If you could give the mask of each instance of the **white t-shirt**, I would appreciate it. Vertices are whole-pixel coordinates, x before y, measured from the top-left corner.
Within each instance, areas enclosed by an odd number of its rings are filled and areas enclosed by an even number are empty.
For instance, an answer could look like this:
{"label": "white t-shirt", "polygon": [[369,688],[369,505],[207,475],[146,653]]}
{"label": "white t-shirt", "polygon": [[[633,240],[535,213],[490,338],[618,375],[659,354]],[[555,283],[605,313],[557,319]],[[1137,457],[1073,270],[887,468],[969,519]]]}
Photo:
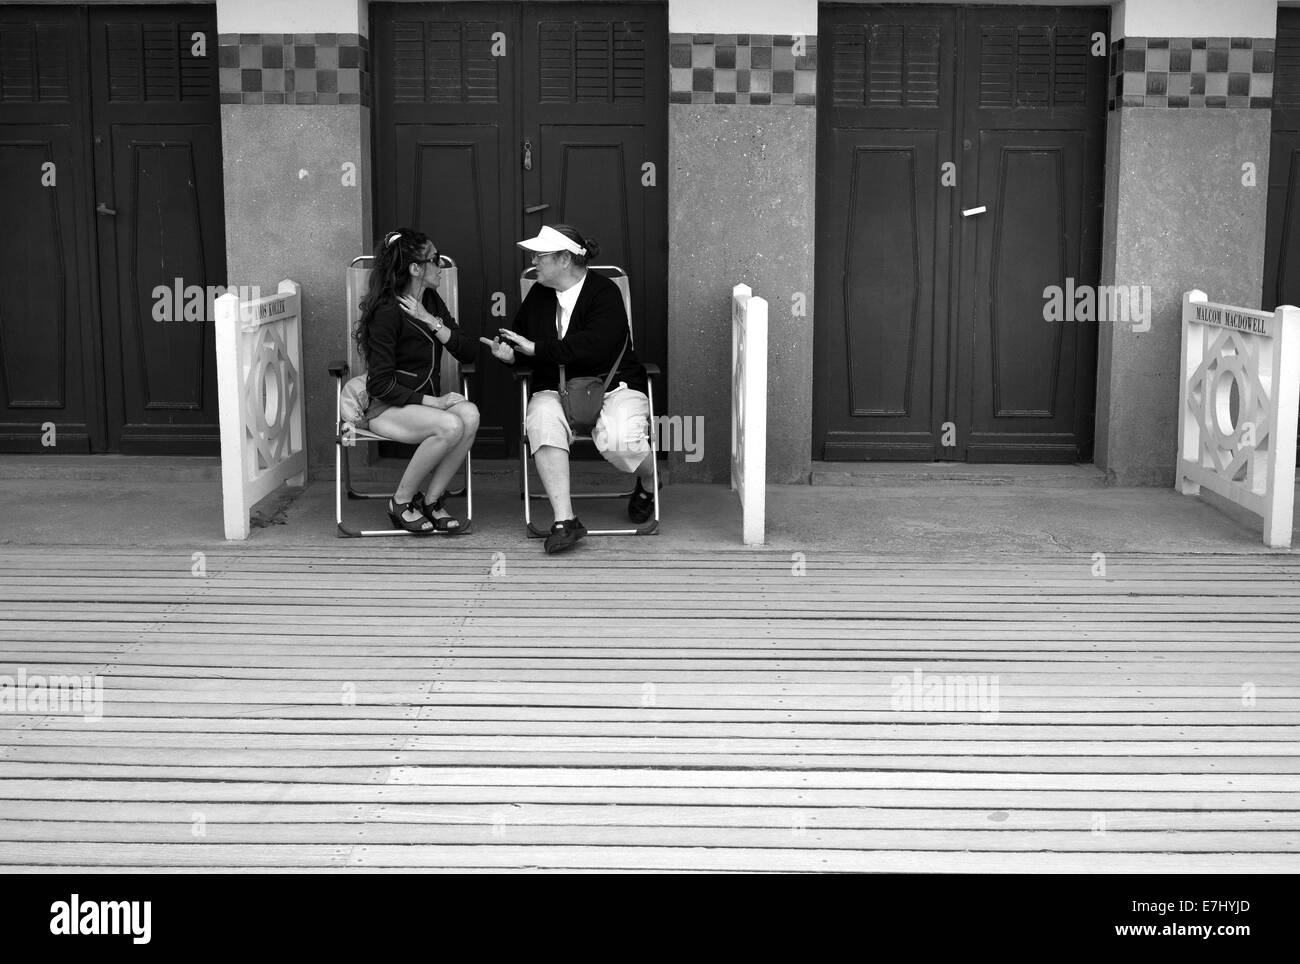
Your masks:
{"label": "white t-shirt", "polygon": [[557,291],[557,301],[560,309],[559,330],[559,337],[562,338],[567,334],[567,330],[572,313],[585,282],[586,272],[584,272],[582,279],[564,291]]}

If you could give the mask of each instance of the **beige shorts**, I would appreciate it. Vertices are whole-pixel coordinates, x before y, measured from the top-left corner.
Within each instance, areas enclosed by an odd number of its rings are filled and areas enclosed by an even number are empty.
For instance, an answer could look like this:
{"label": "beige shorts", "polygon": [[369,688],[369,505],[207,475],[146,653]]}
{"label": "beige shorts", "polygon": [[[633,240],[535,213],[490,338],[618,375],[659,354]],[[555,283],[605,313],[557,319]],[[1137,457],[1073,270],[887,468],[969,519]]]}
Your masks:
{"label": "beige shorts", "polygon": [[[650,449],[648,434],[649,401],[646,395],[620,383],[619,387],[606,393],[600,416],[592,432],[592,439],[598,451],[610,463],[624,472],[633,472],[641,465]],[[556,390],[534,392],[529,401],[526,413],[526,432],[531,450],[534,456],[540,447],[548,445],[568,451],[573,437]]]}

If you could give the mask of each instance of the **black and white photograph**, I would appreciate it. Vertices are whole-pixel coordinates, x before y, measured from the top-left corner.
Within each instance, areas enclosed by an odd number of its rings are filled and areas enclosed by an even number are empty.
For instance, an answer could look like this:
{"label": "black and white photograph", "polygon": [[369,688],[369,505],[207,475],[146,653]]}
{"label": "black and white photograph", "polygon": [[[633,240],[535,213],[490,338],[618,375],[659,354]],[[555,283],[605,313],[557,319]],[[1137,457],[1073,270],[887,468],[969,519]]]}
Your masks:
{"label": "black and white photograph", "polygon": [[[15,2],[0,2],[0,876],[36,902],[8,926],[79,946],[198,948],[161,900],[214,887],[288,900],[400,891],[402,875],[856,874],[922,929],[959,881],[972,902],[1079,892],[1053,913],[1049,940],[1115,947],[1175,936],[1227,955],[1259,950],[1270,877],[1300,873],[1300,521],[1296,517],[1300,365],[1300,0],[833,2],[818,0],[282,0]],[[1044,947],[1009,929],[1001,947]]]}

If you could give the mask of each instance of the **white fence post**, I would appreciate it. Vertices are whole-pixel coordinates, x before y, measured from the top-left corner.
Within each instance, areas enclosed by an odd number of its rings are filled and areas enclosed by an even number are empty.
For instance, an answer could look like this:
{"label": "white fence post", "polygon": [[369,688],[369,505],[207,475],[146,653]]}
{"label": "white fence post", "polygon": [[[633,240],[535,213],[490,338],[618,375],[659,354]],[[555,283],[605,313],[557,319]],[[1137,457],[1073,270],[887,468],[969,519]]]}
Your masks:
{"label": "white fence post", "polygon": [[280,283],[277,294],[241,303],[237,295],[229,292],[216,300],[216,336],[225,538],[245,540],[250,532],[250,511],[257,502],[286,481],[299,486],[305,482],[306,459],[301,340],[301,288],[289,279]]}
{"label": "white fence post", "polygon": [[1300,309],[1284,305],[1272,313],[1208,302],[1204,291],[1187,291],[1183,299],[1178,446],[1176,486],[1182,494],[1197,495],[1202,486],[1262,517],[1264,542],[1273,549],[1290,547],[1293,521],[1297,416],[1300,405]]}
{"label": "white fence post", "polygon": [[767,389],[767,301],[753,296],[750,286],[739,284],[733,288],[732,317],[732,438],[731,487],[738,493],[742,508],[742,536],[745,545],[763,545],[765,540],[766,438]]}

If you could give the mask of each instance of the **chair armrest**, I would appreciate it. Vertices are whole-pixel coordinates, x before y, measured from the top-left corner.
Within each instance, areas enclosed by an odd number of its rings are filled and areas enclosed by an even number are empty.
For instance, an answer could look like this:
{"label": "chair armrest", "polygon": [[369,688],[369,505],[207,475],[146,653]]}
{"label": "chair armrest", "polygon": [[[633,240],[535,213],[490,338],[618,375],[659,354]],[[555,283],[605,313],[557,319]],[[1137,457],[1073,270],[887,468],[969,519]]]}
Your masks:
{"label": "chair armrest", "polygon": [[464,363],[459,366],[460,373],[467,376],[476,374],[477,369],[476,367],[476,363],[470,362],[472,363]]}
{"label": "chair armrest", "polygon": [[661,375],[660,367],[652,363],[643,363],[643,367],[647,373],[648,376],[653,377],[657,377]]}
{"label": "chair armrest", "polygon": [[533,372],[531,367],[518,365],[512,366],[512,374],[515,381],[519,381],[531,377]]}
{"label": "chair armrest", "polygon": [[346,360],[333,360],[328,363],[328,370],[330,375],[342,379],[347,375],[349,370]]}

